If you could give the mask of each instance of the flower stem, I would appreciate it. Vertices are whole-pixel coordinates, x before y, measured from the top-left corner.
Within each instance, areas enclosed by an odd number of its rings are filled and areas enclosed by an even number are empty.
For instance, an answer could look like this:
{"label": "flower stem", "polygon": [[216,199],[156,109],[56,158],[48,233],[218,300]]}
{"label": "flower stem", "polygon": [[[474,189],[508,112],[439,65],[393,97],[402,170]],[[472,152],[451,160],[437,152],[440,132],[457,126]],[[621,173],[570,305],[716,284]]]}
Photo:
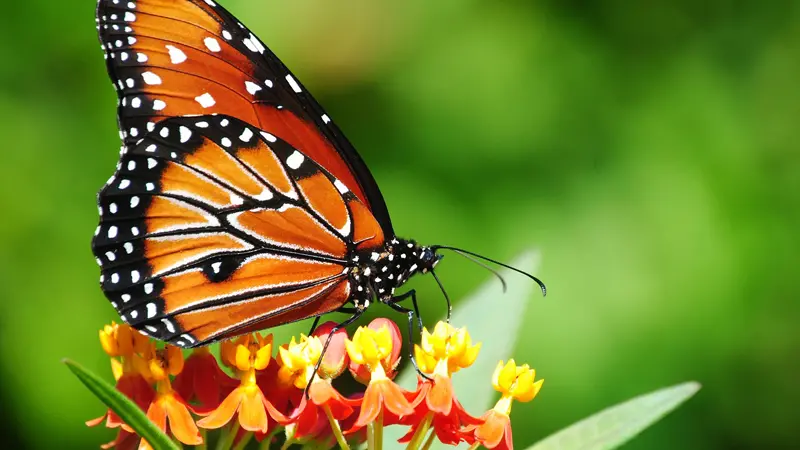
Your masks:
{"label": "flower stem", "polygon": [[437,435],[433,432],[431,432],[428,438],[425,443],[422,447],[422,450],[429,450],[433,442],[434,438]]}
{"label": "flower stem", "polygon": [[475,442],[475,443],[471,445],[468,449],[469,450],[475,450],[479,447],[480,443],[479,442]]}
{"label": "flower stem", "polygon": [[376,450],[382,450],[383,442],[383,424],[384,414],[382,409],[381,411],[376,419],[376,424],[375,428],[376,434]]}
{"label": "flower stem", "polygon": [[238,420],[232,422],[231,427],[226,430],[220,437],[218,443],[217,441],[216,450],[229,450],[232,446],[240,427]]}
{"label": "flower stem", "polygon": [[413,436],[407,447],[407,450],[417,450],[425,437],[430,428],[432,421],[433,417],[433,413],[429,412],[424,419],[422,424],[417,430]]}
{"label": "flower stem", "polygon": [[238,443],[233,447],[233,450],[244,450],[247,445],[253,437],[253,433],[251,432],[246,432],[242,437]]}
{"label": "flower stem", "polygon": [[378,416],[373,423],[367,424],[367,436],[368,450],[382,450],[383,436],[383,410],[381,410]]}
{"label": "flower stem", "polygon": [[202,439],[202,443],[197,446],[194,446],[195,450],[207,450],[208,445],[208,441],[207,430],[203,428],[199,428],[199,432]]}
{"label": "flower stem", "polygon": [[277,426],[274,430],[264,437],[260,443],[259,448],[259,450],[269,450],[272,440],[277,433],[282,429],[278,427]]}
{"label": "flower stem", "polygon": [[325,405],[324,404],[323,408],[325,412],[336,439],[339,445],[342,450],[351,450],[346,440],[343,435],[340,425],[336,419],[333,416],[329,406]]}
{"label": "flower stem", "polygon": [[281,448],[281,450],[287,450],[295,441],[295,437],[296,427],[294,424],[286,427],[285,429],[286,435],[286,439],[284,443]]}

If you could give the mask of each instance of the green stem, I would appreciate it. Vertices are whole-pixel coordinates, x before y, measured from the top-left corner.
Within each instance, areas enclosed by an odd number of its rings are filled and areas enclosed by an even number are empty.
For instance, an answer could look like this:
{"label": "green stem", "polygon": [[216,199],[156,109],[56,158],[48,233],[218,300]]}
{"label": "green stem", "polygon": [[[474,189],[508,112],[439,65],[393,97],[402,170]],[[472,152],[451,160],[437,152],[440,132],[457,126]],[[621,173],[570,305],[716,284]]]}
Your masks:
{"label": "green stem", "polygon": [[242,437],[238,443],[233,447],[233,450],[244,450],[247,445],[253,437],[253,432],[246,432]]}
{"label": "green stem", "polygon": [[383,419],[384,417],[383,410],[382,408],[376,420],[375,428],[376,440],[376,450],[382,450],[383,442]]}
{"label": "green stem", "polygon": [[433,416],[433,412],[428,412],[424,419],[422,423],[413,436],[407,447],[407,450],[415,450],[419,449],[420,445],[425,437],[429,429],[432,422]]}
{"label": "green stem", "polygon": [[327,417],[335,437],[339,445],[342,450],[351,450],[346,440],[343,435],[340,425],[336,419],[333,416],[329,406],[325,405],[324,404],[323,408]]}
{"label": "green stem", "polygon": [[281,429],[280,427],[276,427],[275,429],[266,436],[262,440],[259,445],[259,450],[269,450],[271,442],[273,438]]}
{"label": "green stem", "polygon": [[281,448],[281,450],[287,450],[295,441],[295,436],[296,426],[290,425],[285,428],[286,434],[286,439],[284,443]]}
{"label": "green stem", "polygon": [[195,450],[207,450],[208,445],[208,441],[207,430],[203,428],[199,428],[199,432],[202,439],[202,443],[197,446],[194,446]]}
{"label": "green stem", "polygon": [[428,438],[423,446],[422,445],[422,450],[429,450],[433,442],[435,436],[436,436],[435,432],[431,432]]}
{"label": "green stem", "polygon": [[381,408],[380,414],[376,417],[375,421],[367,425],[367,438],[368,450],[382,450],[383,418],[383,411]]}
{"label": "green stem", "polygon": [[216,450],[229,450],[232,446],[240,427],[238,420],[236,420],[232,423],[231,427],[226,430],[219,439],[216,446]]}
{"label": "green stem", "polygon": [[479,446],[480,444],[477,441],[468,448],[468,450],[476,450]]}

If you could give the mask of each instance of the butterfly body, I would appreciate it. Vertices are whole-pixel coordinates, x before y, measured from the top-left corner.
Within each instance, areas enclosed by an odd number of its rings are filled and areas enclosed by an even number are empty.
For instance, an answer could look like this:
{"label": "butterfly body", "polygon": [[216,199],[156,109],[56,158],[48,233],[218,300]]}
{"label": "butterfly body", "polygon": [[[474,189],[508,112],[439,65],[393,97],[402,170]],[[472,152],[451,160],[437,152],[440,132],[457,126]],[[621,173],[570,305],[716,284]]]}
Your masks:
{"label": "butterfly body", "polygon": [[351,272],[351,283],[355,294],[353,300],[354,306],[358,308],[367,307],[372,297],[383,303],[392,302],[395,297],[395,291],[409,280],[413,275],[426,273],[434,267],[440,259],[440,255],[435,255],[428,247],[420,246],[415,241],[398,238],[393,238],[379,251],[371,251],[354,256],[353,261],[356,265]]}

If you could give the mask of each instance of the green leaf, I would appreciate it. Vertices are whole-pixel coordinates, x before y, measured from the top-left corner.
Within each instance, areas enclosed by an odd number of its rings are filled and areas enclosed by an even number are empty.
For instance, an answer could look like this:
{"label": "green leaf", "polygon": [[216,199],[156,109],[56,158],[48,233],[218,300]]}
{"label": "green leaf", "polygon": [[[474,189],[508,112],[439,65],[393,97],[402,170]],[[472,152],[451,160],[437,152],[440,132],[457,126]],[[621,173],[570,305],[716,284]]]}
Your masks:
{"label": "green leaf", "polygon": [[698,382],[687,382],[678,385],[658,390],[632,399],[599,412],[560,431],[531,446],[526,450],[595,450],[616,448],[627,442],[649,426],[654,423],[694,395],[701,388]]}
{"label": "green leaf", "polygon": [[[473,366],[453,375],[453,386],[459,400],[467,411],[478,416],[491,406],[496,394],[491,387],[491,378],[498,361],[502,359],[507,360],[513,351],[531,294],[540,292],[538,285],[528,278],[509,270],[504,269],[500,271],[507,283],[507,292],[503,293],[500,282],[493,277],[464,300],[457,302],[450,323],[457,328],[466,326],[474,342],[483,342],[478,358]],[[539,263],[539,253],[529,250],[513,260],[511,265],[524,271],[535,273]],[[387,427],[384,432],[384,445],[386,449],[405,448],[396,442],[407,430],[401,427]],[[415,387],[417,375],[411,366],[397,377],[397,383],[406,388]],[[433,448],[444,448],[443,444],[435,441]],[[541,301],[540,293],[536,301]]]}
{"label": "green leaf", "polygon": [[70,360],[62,360],[67,366],[90,391],[106,405],[120,416],[125,423],[135,430],[138,435],[146,439],[155,450],[176,450],[180,449],[157,426],[150,421],[139,407],[125,395],[96,375],[90,372],[80,365]]}

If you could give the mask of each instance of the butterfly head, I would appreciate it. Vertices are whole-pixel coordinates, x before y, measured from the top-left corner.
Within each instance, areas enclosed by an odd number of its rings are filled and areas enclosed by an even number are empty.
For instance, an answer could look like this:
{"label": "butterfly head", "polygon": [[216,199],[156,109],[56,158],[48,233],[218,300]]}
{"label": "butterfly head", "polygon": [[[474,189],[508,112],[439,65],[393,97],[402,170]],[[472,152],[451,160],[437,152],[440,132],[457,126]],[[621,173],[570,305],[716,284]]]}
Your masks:
{"label": "butterfly head", "polygon": [[417,254],[418,256],[418,264],[422,273],[426,273],[432,270],[437,265],[444,255],[437,253],[435,248],[430,247],[422,246]]}

